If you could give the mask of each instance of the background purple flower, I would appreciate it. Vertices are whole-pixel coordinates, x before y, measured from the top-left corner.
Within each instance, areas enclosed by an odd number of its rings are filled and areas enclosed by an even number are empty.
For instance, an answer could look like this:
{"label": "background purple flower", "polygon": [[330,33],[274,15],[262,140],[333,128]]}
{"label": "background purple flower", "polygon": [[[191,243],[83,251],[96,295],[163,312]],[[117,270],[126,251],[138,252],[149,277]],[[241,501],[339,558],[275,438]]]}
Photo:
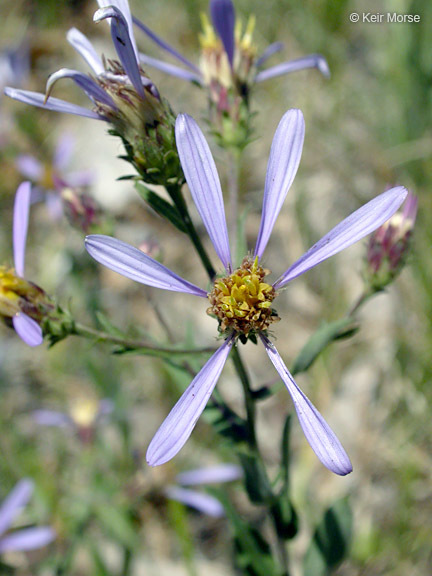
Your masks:
{"label": "background purple flower", "polygon": [[11,533],[6,533],[30,499],[34,489],[34,483],[29,479],[24,479],[19,481],[4,501],[0,507],[0,554],[10,551],[27,551],[40,548],[45,546],[52,542],[55,538],[55,531],[50,527],[46,526],[22,529]]}
{"label": "background purple flower", "polygon": [[[319,54],[315,54],[282,63],[261,71],[262,66],[275,54],[284,48],[283,42],[275,42],[267,47],[258,58],[252,57],[252,61],[248,66],[256,72],[251,82],[259,83],[275,77],[308,68],[317,68],[324,76],[329,76],[329,69],[325,58]],[[196,66],[139,20],[134,17],[134,22],[140,30],[146,34],[156,45],[188,69],[162,61],[141,53],[140,59],[142,63],[158,69],[167,74],[189,81],[205,85],[206,71]],[[236,63],[240,64],[239,69],[245,67],[239,63],[242,58],[235,54],[241,50],[236,44],[235,31],[235,12],[232,0],[210,0],[209,5],[210,14],[213,27],[223,46],[227,60],[234,74]]]}
{"label": "background purple flower", "polygon": [[207,515],[214,517],[220,517],[224,515],[224,509],[220,502],[213,496],[199,491],[195,489],[185,488],[185,486],[204,486],[210,484],[225,483],[237,480],[241,478],[243,473],[240,467],[232,464],[222,464],[220,465],[192,470],[178,474],[176,478],[176,485],[168,486],[164,491],[167,498],[175,500],[193,508]]}
{"label": "background purple flower", "polygon": [[[13,220],[13,250],[15,270],[18,277],[24,277],[26,241],[27,237],[29,213],[31,200],[31,186],[29,182],[24,182],[18,188],[15,196]],[[30,346],[37,346],[43,343],[43,336],[41,327],[36,321],[20,309],[12,316],[12,322],[15,330],[22,340]]]}

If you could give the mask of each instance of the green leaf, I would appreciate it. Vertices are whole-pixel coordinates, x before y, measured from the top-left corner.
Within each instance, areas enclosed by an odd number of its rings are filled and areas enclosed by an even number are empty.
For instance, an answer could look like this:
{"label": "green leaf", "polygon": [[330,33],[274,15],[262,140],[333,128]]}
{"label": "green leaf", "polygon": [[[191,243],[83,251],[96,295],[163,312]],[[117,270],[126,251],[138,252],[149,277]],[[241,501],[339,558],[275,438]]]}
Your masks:
{"label": "green leaf", "polygon": [[252,576],[281,576],[282,572],[279,566],[275,563],[270,546],[259,531],[254,527],[250,525],[240,517],[223,490],[213,489],[209,491],[215,494],[224,507],[229,522],[234,533],[235,561],[242,574],[246,574]]}
{"label": "green leaf", "polygon": [[292,503],[288,494],[282,491],[276,501],[271,508],[271,512],[278,536],[287,540],[294,538],[298,532],[299,522],[297,513]]}
{"label": "green leaf", "polygon": [[291,429],[292,415],[288,414],[286,418],[283,430],[281,444],[281,464],[283,483],[283,491],[288,494],[289,488],[290,457],[290,435]]}
{"label": "green leaf", "polygon": [[244,473],[245,487],[249,497],[250,501],[256,504],[264,504],[273,500],[274,496],[262,463],[254,454],[249,454],[240,452],[239,457]]}
{"label": "green leaf", "polygon": [[352,537],[352,511],[347,498],[342,498],[333,504],[325,513],[320,523],[316,529],[309,547],[306,553],[303,564],[303,572],[304,576],[328,576],[348,555]]}
{"label": "green leaf", "polygon": [[249,432],[247,422],[233,411],[225,404],[217,399],[217,391],[214,392],[213,399],[207,405],[203,413],[204,417],[213,427],[217,433],[230,440],[233,445],[245,445],[249,437]]}
{"label": "green leaf", "polygon": [[187,229],[181,216],[176,207],[145,186],[139,181],[135,186],[138,192],[143,199],[156,213],[170,221],[177,229],[184,233],[187,233]]}
{"label": "green leaf", "polygon": [[296,359],[291,370],[292,374],[296,374],[307,370],[326,347],[335,340],[349,337],[356,333],[359,328],[353,322],[352,318],[345,318],[332,322],[326,323],[319,327],[317,331],[312,336],[305,345]]}
{"label": "green leaf", "polygon": [[181,549],[182,554],[185,564],[188,568],[189,574],[196,574],[194,559],[195,555],[194,544],[190,529],[188,525],[187,514],[185,506],[182,504],[173,500],[167,499],[167,509],[171,526],[172,526],[177,536]]}
{"label": "green leaf", "polygon": [[124,338],[125,336],[124,332],[119,329],[118,327],[114,326],[106,315],[99,311],[96,311],[95,314],[98,322],[104,331],[113,336],[120,338]]}
{"label": "green leaf", "polygon": [[128,513],[108,504],[110,503],[106,503],[102,506],[95,507],[95,513],[102,525],[113,538],[126,548],[134,548],[138,546],[138,539],[137,534],[128,516]]}
{"label": "green leaf", "polygon": [[89,545],[90,553],[93,559],[94,567],[93,566],[92,576],[112,576],[112,574],[109,570],[104,560],[102,555],[97,548],[94,542],[93,543],[90,539],[88,545]]}

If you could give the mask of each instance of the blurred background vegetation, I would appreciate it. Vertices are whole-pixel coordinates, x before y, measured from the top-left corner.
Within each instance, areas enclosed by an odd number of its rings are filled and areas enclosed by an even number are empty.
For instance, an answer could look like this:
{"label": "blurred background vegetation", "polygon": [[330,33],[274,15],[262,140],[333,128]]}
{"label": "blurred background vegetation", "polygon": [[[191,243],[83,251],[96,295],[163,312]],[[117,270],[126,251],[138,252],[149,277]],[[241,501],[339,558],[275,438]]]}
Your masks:
{"label": "blurred background vegetation", "polygon": [[[251,12],[257,15],[255,38],[260,50],[276,40],[286,43],[280,60],[318,52],[327,58],[332,75],[328,81],[312,69],[258,85],[253,96],[256,138],[245,151],[240,190],[248,206],[246,231],[252,248],[258,228],[267,157],[276,125],[287,108],[300,107],[306,116],[306,136],[302,163],[272,238],[266,265],[278,274],[333,225],[363,203],[392,185],[405,184],[419,197],[419,211],[412,252],[405,270],[389,289],[366,305],[360,316],[361,329],[352,339],[332,346],[299,382],[333,427],[352,458],[355,472],[348,478],[335,478],[316,461],[296,425],[294,433],[293,498],[302,517],[300,537],[292,547],[293,575],[300,574],[306,539],[325,508],[340,496],[349,496],[354,515],[354,533],[349,557],[337,570],[338,576],[364,575],[425,576],[432,565],[432,425],[431,421],[432,277],[432,195],[432,4],[424,0],[366,1],[234,0],[238,17],[245,20]],[[209,519],[166,501],[161,490],[179,471],[231,459],[230,453],[202,421],[180,456],[161,469],[149,470],[143,456],[153,434],[189,378],[158,360],[136,356],[113,356],[111,346],[70,338],[52,348],[27,349],[12,330],[0,328],[0,499],[4,498],[17,480],[28,475],[36,481],[37,492],[21,523],[52,523],[59,537],[47,550],[4,558],[21,575],[231,574],[231,546],[224,519]],[[134,244],[152,243],[165,264],[199,285],[206,280],[185,239],[148,210],[128,182],[115,181],[131,169],[118,158],[120,148],[99,123],[31,108],[0,98],[1,144],[0,152],[1,262],[11,266],[11,221],[14,193],[21,178],[14,164],[18,154],[31,154],[50,166],[58,137],[66,130],[77,140],[71,168],[95,172],[91,191],[114,226],[115,236]],[[32,207],[26,274],[88,325],[98,310],[133,335],[178,342],[214,345],[215,326],[203,307],[191,309],[188,297],[152,291],[97,267],[83,250],[83,233],[50,218],[45,204]],[[97,4],[92,0],[1,1],[1,51],[27,43],[31,57],[31,75],[22,87],[43,92],[48,74],[62,67],[84,69],[64,37],[71,25],[87,34],[102,51],[111,49],[106,27],[91,22]],[[365,243],[354,247],[295,282],[278,300],[278,311],[284,320],[275,329],[278,347],[288,366],[321,321],[340,318],[361,292]],[[133,13],[192,60],[197,60],[200,12],[208,10],[206,0],[130,0]],[[103,398],[114,402],[114,412],[86,438],[76,432],[38,426],[31,413],[39,408],[69,412],[78,403],[87,414]],[[197,88],[149,70],[149,74],[177,112],[189,112],[204,126],[205,96]],[[259,426],[269,465],[278,461],[278,447],[273,444],[292,405],[285,391],[262,405]],[[368,12],[420,14],[420,24],[351,24],[349,14]],[[250,345],[244,351],[256,387],[275,377],[263,351]],[[228,366],[220,382],[226,397],[241,411],[239,386]],[[240,510],[260,522],[260,509],[249,509],[235,485],[229,491]],[[56,87],[55,95],[79,103],[80,92],[67,84]],[[140,49],[157,58],[158,50],[136,32]],[[223,179],[225,157],[215,149],[216,161]],[[169,330],[160,326],[161,314]]]}

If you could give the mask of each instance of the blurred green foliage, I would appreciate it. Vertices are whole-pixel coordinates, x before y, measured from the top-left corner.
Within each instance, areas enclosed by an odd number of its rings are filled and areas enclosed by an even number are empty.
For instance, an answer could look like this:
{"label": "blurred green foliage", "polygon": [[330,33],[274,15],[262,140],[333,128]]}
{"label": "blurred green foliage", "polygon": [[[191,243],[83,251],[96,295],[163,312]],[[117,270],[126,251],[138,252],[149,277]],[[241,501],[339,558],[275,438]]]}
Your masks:
{"label": "blurred green foliage", "polygon": [[[384,318],[378,314],[383,295],[353,340],[328,350],[310,373],[313,398],[337,398],[338,384],[358,363],[376,367],[374,385],[359,408],[363,433],[348,442],[356,447],[353,478],[345,484],[331,483],[299,456],[292,490],[297,511],[309,521],[299,529],[312,533],[337,493],[349,494],[354,519],[350,556],[336,570],[337,575],[425,576],[432,565],[432,427],[429,408],[432,403],[430,351],[432,347],[432,194],[432,4],[424,0],[371,3],[363,0],[267,0],[239,0],[234,3],[241,18],[257,13],[256,38],[261,49],[277,39],[286,42],[285,59],[318,52],[326,56],[333,76],[326,82],[313,70],[257,86],[254,105],[257,140],[245,152],[242,192],[251,191],[248,207],[252,219],[259,211],[268,147],[278,120],[289,106],[303,108],[306,118],[305,152],[291,201],[290,231],[279,230],[281,256],[296,257],[285,236],[297,247],[306,247],[361,202],[397,183],[411,188],[419,198],[419,212],[411,258],[406,271],[388,291],[391,299]],[[142,456],[152,434],[188,380],[158,361],[143,357],[110,357],[108,348],[70,339],[51,350],[28,350],[6,326],[0,332],[0,498],[4,497],[19,478],[30,475],[39,487],[24,523],[52,523],[58,532],[57,542],[45,553],[7,558],[18,575],[136,575],[141,566],[150,573],[171,573],[184,555],[193,574],[191,541],[206,573],[205,559],[220,566],[220,574],[230,573],[230,546],[223,522],[191,517],[191,534],[180,513],[174,531],[167,532],[171,510],[155,487],[171,482],[176,470],[201,464],[217,446],[203,423],[185,455],[161,473],[149,470]],[[34,206],[29,238],[29,269],[33,278],[65,303],[71,302],[74,313],[86,320],[99,308],[125,330],[138,322],[142,334],[154,332],[169,343],[170,335],[156,323],[161,313],[179,341],[185,338],[186,311],[163,295],[160,299],[142,288],[107,277],[83,254],[82,236],[62,224],[49,221],[42,206]],[[64,35],[72,24],[101,42],[106,30],[91,24],[96,2],[88,0],[57,1],[3,0],[0,12],[6,24],[0,49],[27,37],[32,57],[31,89],[43,90],[47,75],[60,67],[75,67]],[[13,114],[13,127],[0,151],[1,261],[11,263],[10,233],[13,195],[20,178],[12,160],[19,153],[35,151],[48,162],[63,119],[53,114],[23,107],[1,98],[1,113]],[[360,277],[343,271],[335,261],[307,275],[303,286],[315,306],[288,310],[291,331],[299,333],[298,351],[322,321],[336,322],[362,287]],[[204,0],[137,0],[131,3],[134,13],[192,59],[197,60],[199,12],[207,9]],[[67,411],[73,399],[110,398],[116,406],[109,422],[97,429],[91,442],[83,442],[77,433],[37,427],[30,414],[39,407]],[[185,245],[178,235],[135,202],[116,211],[118,226],[137,243],[151,235],[162,242],[167,261],[190,274],[195,265],[184,258]],[[151,74],[176,109],[202,118],[205,102],[192,87],[156,74]],[[420,24],[351,24],[349,13],[366,11],[420,14]],[[237,562],[248,547],[260,546],[260,534],[242,532],[242,519],[237,519]],[[104,174],[103,158],[87,155],[88,166]],[[90,129],[85,118],[72,122],[78,135]],[[296,354],[280,335],[281,351],[292,360]],[[292,555],[299,568],[305,550],[300,543]],[[241,513],[259,518],[259,510],[249,510],[239,498]],[[141,49],[158,56],[145,39],[137,36]],[[204,328],[197,327],[196,341],[209,338]],[[318,527],[314,541],[323,550]],[[262,368],[255,364],[252,370],[263,378]],[[230,459],[229,449],[222,447],[221,456]],[[78,95],[72,87],[68,95],[73,101]],[[282,416],[291,408],[285,402]],[[174,561],[166,568],[164,558]],[[345,409],[355,410],[355,401]]]}

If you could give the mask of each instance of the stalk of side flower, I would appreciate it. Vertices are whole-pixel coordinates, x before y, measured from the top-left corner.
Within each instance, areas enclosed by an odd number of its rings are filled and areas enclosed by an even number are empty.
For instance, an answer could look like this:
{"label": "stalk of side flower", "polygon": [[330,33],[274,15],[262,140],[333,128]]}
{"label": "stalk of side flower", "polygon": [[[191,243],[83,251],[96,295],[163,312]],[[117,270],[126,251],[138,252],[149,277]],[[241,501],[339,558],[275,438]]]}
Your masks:
{"label": "stalk of side flower", "polygon": [[401,186],[387,191],[357,210],[328,233],[291,266],[272,285],[264,281],[268,272],[260,264],[273,227],[298,168],[303,144],[304,128],[303,116],[299,110],[290,110],[283,117],[276,131],[270,154],[265,185],[261,224],[253,257],[246,257],[239,268],[233,269],[221,187],[215,164],[203,134],[194,120],[186,115],[180,115],[176,122],[176,141],[184,173],[194,201],[218,256],[225,270],[224,277],[216,279],[213,290],[209,293],[184,279],[132,246],[112,238],[96,235],[86,237],[86,247],[91,256],[104,265],[127,277],[147,285],[209,299],[211,306],[207,311],[218,320],[219,332],[225,341],[196,376],[159,429],[149,446],[147,458],[150,465],[159,465],[168,461],[178,453],[191,434],[214,389],[233,346],[248,340],[261,341],[269,357],[291,396],[300,424],[309,443],[321,462],[334,473],[344,475],[352,471],[352,465],[339,440],[317,410],[296,384],[268,336],[269,326],[279,318],[271,305],[278,290],[300,275],[366,236],[387,221],[404,201],[407,191]]}
{"label": "stalk of side flower", "polygon": [[75,321],[72,334],[99,342],[113,344],[119,346],[121,351],[136,351],[141,354],[163,358],[170,358],[174,356],[198,355],[211,353],[215,351],[214,347],[183,348],[172,346],[159,346],[146,341],[127,338],[112,334],[89,327]]}

